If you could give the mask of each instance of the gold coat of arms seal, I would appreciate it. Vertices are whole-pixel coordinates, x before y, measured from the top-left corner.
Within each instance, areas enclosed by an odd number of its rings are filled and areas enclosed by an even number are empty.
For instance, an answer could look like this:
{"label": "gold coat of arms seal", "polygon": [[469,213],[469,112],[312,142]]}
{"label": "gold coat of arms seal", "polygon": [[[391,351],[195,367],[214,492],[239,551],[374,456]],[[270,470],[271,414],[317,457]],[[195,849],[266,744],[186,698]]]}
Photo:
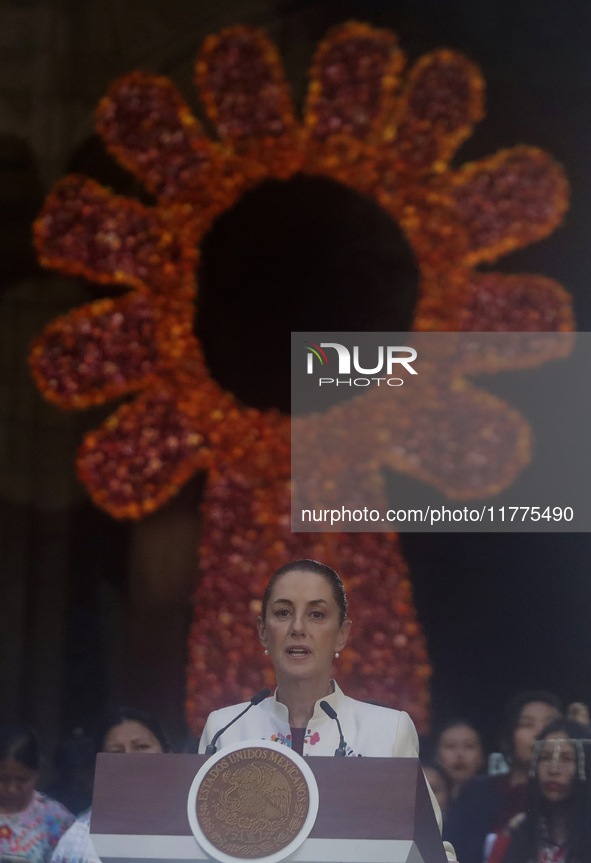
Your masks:
{"label": "gold coat of arms seal", "polygon": [[254,740],[226,747],[214,755],[202,766],[193,783],[188,802],[189,820],[196,840],[209,855],[225,863],[235,860],[257,860],[274,863],[291,854],[307,837],[315,820],[318,807],[318,790],[313,774],[303,758],[285,746],[266,741]]}

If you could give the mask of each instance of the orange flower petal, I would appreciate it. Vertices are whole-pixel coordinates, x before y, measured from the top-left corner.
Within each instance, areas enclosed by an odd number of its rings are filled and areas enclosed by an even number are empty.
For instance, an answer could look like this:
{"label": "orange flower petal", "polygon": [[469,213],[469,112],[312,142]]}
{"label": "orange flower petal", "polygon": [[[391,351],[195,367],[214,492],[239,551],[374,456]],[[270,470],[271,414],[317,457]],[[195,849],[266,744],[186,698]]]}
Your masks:
{"label": "orange flower petal", "polygon": [[395,35],[388,31],[375,29],[356,22],[349,22],[332,30],[318,48],[310,74],[311,79],[305,112],[305,124],[312,139],[323,141],[332,135],[346,134],[362,140],[380,129],[392,105],[392,95],[399,82],[399,75],[404,63],[403,53],[397,47]]}
{"label": "orange flower petal", "polygon": [[488,273],[472,273],[467,287],[469,298],[460,312],[461,321],[460,328],[465,331],[519,332],[567,332],[575,329],[571,297],[562,286],[552,279],[534,274],[506,274],[492,272]]}
{"label": "orange flower petal", "polygon": [[154,376],[157,354],[152,309],[143,296],[135,294],[115,299],[104,299],[77,309],[49,324],[42,336],[33,343],[30,358],[32,374],[40,390],[48,400],[65,409],[82,409],[146,386]]}
{"label": "orange flower petal", "polygon": [[197,82],[209,116],[222,139],[236,140],[247,137],[279,137],[294,125],[293,111],[289,94],[285,83],[280,59],[274,46],[263,31],[244,26],[236,26],[206,39],[196,64]]}
{"label": "orange flower petal", "polygon": [[134,72],[115,81],[99,104],[96,112],[97,128],[108,148],[122,165],[139,177],[149,191],[167,200],[187,201],[205,208],[212,207],[212,193],[221,175],[219,156],[213,143],[203,135],[199,124],[185,101],[169,79],[138,72]]}
{"label": "orange flower petal", "polygon": [[547,154],[537,148],[521,146],[501,151],[490,159],[468,164],[451,177],[451,192],[457,217],[463,226],[468,242],[468,249],[463,261],[471,265],[484,261],[492,261],[513,249],[524,246],[549,234],[561,221],[568,204],[568,185],[561,167]]}
{"label": "orange flower petal", "polygon": [[196,63],[196,80],[207,112],[221,139],[232,144],[235,152],[242,157],[233,168],[235,173],[243,175],[248,182],[270,175],[287,178],[299,168],[301,161],[291,98],[284,77],[282,63],[274,46],[263,31],[240,25],[225,30],[206,39]]}
{"label": "orange flower petal", "polygon": [[504,369],[532,368],[550,360],[569,356],[575,341],[564,334],[574,331],[575,326],[570,296],[558,283],[549,278],[532,274],[506,274],[492,273],[472,273],[467,286],[468,298],[459,310],[458,329],[471,333],[480,332],[506,333],[491,340],[484,336],[480,341],[477,336],[460,337],[458,351],[462,358],[461,368],[473,373],[483,371],[494,372]]}
{"label": "orange flower petal", "polygon": [[484,83],[478,68],[463,56],[450,50],[442,49],[420,58],[413,67],[396,111],[393,123],[383,132],[385,140],[395,139],[390,158],[393,174],[417,177],[445,170],[452,156],[461,143],[471,132],[474,124],[483,117],[483,99]]}
{"label": "orange flower petal", "polygon": [[150,287],[159,291],[176,291],[193,282],[192,269],[196,255],[194,248],[179,239],[172,225],[165,223],[166,213],[149,209],[134,200],[116,196],[97,183],[84,177],[68,176],[55,185],[34,225],[35,241],[41,264],[74,275],[81,275],[100,283],[129,285],[145,290]]}
{"label": "orange flower petal", "polygon": [[441,363],[420,368],[421,380],[406,394],[402,388],[395,398],[376,389],[320,415],[296,418],[296,436],[292,446],[293,474],[306,477],[304,488],[295,488],[298,507],[343,505],[351,509],[366,506],[378,509],[386,504],[381,467],[388,466],[433,485],[452,499],[467,499],[495,494],[507,487],[529,461],[531,448],[531,432],[527,422],[503,401],[473,386],[454,369],[460,362]]}
{"label": "orange flower petal", "polygon": [[196,430],[190,418],[177,408],[178,393],[163,389],[152,391],[130,404],[125,404],[106,420],[99,430],[87,434],[79,451],[77,466],[80,479],[86,484],[95,503],[117,518],[137,519],[156,509],[177,493],[179,489],[191,476],[198,465],[203,438]]}
{"label": "orange flower petal", "polygon": [[401,422],[393,400],[382,400],[380,422],[374,431],[379,439],[380,429],[390,431],[390,438],[383,443],[378,457],[382,463],[429,483],[442,491],[451,499],[468,500],[498,493],[509,486],[531,457],[532,435],[529,425],[518,412],[499,399],[461,379],[435,384],[431,397],[409,410],[405,422]]}

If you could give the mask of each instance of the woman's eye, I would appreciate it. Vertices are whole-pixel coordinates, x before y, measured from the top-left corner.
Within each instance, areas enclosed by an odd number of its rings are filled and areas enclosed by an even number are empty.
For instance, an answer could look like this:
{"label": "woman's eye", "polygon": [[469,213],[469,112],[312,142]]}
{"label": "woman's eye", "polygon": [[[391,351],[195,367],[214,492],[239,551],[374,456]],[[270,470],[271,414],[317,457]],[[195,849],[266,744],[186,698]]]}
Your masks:
{"label": "woman's eye", "polygon": [[279,609],[276,613],[277,616],[282,617],[288,616],[289,612],[288,609]]}
{"label": "woman's eye", "polygon": [[318,611],[314,611],[313,613],[312,611],[312,615],[315,619],[319,619],[323,617],[324,617],[323,613]]}

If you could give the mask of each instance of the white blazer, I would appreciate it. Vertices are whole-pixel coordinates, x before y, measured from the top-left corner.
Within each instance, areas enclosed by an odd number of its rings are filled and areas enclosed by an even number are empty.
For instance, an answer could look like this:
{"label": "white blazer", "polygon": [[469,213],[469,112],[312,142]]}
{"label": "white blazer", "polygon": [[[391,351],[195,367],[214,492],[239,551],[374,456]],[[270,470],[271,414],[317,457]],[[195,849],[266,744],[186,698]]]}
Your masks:
{"label": "white blazer", "polygon": [[[346,756],[393,757],[418,757],[418,737],[414,724],[407,713],[358,701],[345,695],[333,680],[333,693],[316,702],[312,717],[306,728],[303,750],[304,756],[332,756],[339,745],[340,739],[336,722],[328,717],[320,706],[320,700],[326,700],[337,713],[346,741]],[[218,748],[249,739],[271,740],[291,747],[291,734],[287,707],[279,701],[275,695],[254,706],[218,739]],[[248,706],[247,702],[213,711],[209,716],[200,741],[199,752],[203,753],[217,731],[223,727]],[[430,787],[427,783],[438,824],[441,831],[442,820],[440,808]]]}

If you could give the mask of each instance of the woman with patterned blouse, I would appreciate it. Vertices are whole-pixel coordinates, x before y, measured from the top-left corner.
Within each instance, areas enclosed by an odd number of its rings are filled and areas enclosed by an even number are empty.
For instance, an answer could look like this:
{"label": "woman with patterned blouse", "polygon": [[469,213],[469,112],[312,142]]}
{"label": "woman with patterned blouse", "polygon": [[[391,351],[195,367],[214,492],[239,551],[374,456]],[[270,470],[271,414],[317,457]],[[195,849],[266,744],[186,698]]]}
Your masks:
{"label": "woman with patterned blouse", "polygon": [[1,725],[0,730],[0,858],[21,859],[30,863],[48,863],[61,836],[74,821],[74,816],[58,802],[37,791],[36,787],[39,777],[40,761],[39,744],[35,732],[26,725]]}

